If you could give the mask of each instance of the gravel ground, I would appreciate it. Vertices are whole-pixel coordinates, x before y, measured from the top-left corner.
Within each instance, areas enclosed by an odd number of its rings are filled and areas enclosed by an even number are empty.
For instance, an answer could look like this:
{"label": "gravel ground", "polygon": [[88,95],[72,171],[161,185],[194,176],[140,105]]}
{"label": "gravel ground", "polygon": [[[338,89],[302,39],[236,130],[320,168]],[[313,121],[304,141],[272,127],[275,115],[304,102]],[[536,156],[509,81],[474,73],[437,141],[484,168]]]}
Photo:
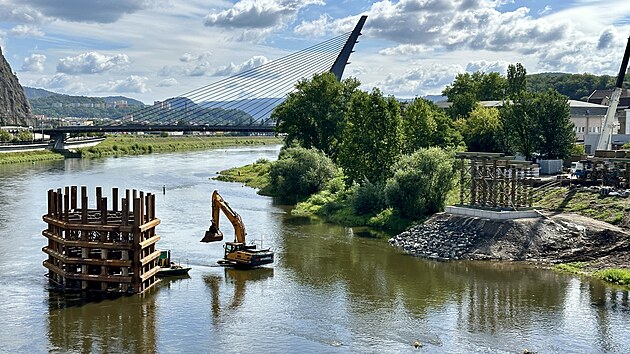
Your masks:
{"label": "gravel ground", "polygon": [[502,221],[452,215],[444,213],[438,213],[421,225],[414,227],[390,239],[389,243],[410,253],[423,257],[444,260],[482,260],[525,261],[549,264],[572,262],[588,262],[590,270],[609,267],[622,268],[630,268],[630,232],[610,224],[575,214],[541,214],[541,217]]}

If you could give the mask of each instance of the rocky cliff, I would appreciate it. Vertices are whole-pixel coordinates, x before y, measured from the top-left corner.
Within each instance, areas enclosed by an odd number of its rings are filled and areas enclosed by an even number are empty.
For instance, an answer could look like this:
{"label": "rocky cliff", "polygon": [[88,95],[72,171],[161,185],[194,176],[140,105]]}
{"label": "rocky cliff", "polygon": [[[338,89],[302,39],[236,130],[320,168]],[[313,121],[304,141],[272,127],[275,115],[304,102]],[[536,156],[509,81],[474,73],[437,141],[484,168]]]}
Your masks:
{"label": "rocky cliff", "polygon": [[29,125],[30,121],[30,108],[29,103],[24,93],[24,91],[17,78],[14,74],[9,64],[5,59],[0,48],[0,126],[5,125]]}

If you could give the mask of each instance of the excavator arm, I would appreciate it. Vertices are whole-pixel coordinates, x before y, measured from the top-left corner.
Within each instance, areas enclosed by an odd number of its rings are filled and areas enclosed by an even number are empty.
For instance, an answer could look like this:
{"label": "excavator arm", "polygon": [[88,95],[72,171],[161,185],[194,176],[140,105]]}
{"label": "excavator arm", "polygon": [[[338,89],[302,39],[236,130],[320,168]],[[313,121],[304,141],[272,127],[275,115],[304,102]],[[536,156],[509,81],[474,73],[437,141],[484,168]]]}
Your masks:
{"label": "excavator arm", "polygon": [[235,231],[235,237],[234,242],[245,243],[245,239],[246,233],[244,224],[239,214],[235,212],[223,198],[219,195],[218,191],[215,190],[212,195],[212,216],[211,225],[208,231],[206,231],[205,235],[201,242],[208,242],[221,241],[223,238],[223,234],[219,228],[220,216],[221,210],[231,223]]}

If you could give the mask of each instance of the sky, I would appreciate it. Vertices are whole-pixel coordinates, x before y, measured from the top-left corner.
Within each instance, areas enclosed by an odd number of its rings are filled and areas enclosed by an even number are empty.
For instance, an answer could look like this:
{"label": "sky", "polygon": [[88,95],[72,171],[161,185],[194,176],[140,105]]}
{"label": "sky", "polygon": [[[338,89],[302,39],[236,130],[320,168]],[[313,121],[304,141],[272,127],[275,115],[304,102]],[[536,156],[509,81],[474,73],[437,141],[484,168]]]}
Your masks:
{"label": "sky", "polygon": [[356,77],[365,91],[378,87],[384,94],[404,98],[437,94],[460,73],[480,71],[505,73],[509,64],[521,62],[529,73],[552,72],[585,73],[617,75],[630,29],[630,0],[563,0],[551,1],[527,0],[204,0],[0,0],[0,47],[22,85],[75,95],[96,96],[124,95],[148,103],[180,95],[239,72],[295,52],[352,30],[361,15],[368,18],[343,77]]}

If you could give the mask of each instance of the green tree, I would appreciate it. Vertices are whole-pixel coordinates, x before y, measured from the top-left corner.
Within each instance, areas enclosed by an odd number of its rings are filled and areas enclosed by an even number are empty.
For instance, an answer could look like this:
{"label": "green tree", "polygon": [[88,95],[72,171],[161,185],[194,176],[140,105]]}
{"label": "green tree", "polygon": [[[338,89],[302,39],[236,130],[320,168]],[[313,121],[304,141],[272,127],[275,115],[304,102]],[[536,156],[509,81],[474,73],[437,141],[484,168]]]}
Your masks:
{"label": "green tree", "polygon": [[402,113],[402,127],[403,153],[411,153],[421,148],[425,148],[433,145],[433,139],[437,129],[437,123],[434,115],[442,114],[437,107],[427,100],[417,97],[414,101],[405,107]]}
{"label": "green tree", "polygon": [[503,131],[501,117],[497,108],[486,108],[478,104],[467,119],[460,119],[456,121],[457,126],[463,137],[469,151],[490,152],[502,152],[501,135]]}
{"label": "green tree", "polygon": [[348,123],[344,132],[345,137],[342,144],[339,157],[339,164],[342,168],[346,176],[346,181],[349,185],[355,182],[362,183],[366,181],[375,184],[385,181],[390,175],[390,168],[399,157],[401,142],[400,134],[401,126],[401,117],[400,106],[397,100],[392,97],[385,98],[379,89],[375,88],[369,93],[360,90],[353,93],[350,102],[348,117]]}
{"label": "green tree", "polygon": [[433,145],[438,147],[447,148],[458,148],[463,142],[462,136],[455,126],[455,121],[450,118],[449,116],[442,112],[434,116],[437,126],[437,128],[433,137]]}
{"label": "green tree", "polygon": [[320,151],[313,149],[307,149],[300,147],[282,149],[277,160],[271,164],[269,173],[272,192],[276,195],[298,199],[308,196],[321,190],[325,185],[336,173],[337,169],[332,161]]}
{"label": "green tree", "polygon": [[508,97],[513,99],[517,97],[526,92],[526,87],[527,83],[526,76],[526,70],[521,63],[509,64],[507,72],[507,93]]}
{"label": "green tree", "polygon": [[433,147],[428,149],[421,149],[411,155],[404,155],[393,167],[394,175],[386,181],[385,193],[388,203],[405,218],[416,220],[439,211],[443,210],[448,191],[452,188],[454,175],[454,159],[452,154],[442,149]]}
{"label": "green tree", "polygon": [[540,140],[539,145],[539,152],[542,157],[549,159],[564,159],[570,155],[572,147],[575,143],[574,125],[570,119],[570,110],[567,97],[554,90],[548,90],[547,92],[534,94],[531,106],[533,111],[532,114],[538,116],[538,123]]}
{"label": "green tree", "polygon": [[12,139],[13,141],[13,135],[10,133],[6,131],[0,129],[0,142],[10,142]]}
{"label": "green tree", "polygon": [[23,142],[29,142],[33,140],[33,135],[30,131],[26,130],[20,130],[16,138],[18,141]]}
{"label": "green tree", "polygon": [[533,156],[539,149],[540,139],[539,133],[541,128],[537,114],[532,108],[532,94],[526,92],[522,92],[511,101],[505,101],[500,110],[500,114],[503,130],[502,149],[506,152],[518,152],[524,155],[527,160],[531,160]]}
{"label": "green tree", "polygon": [[478,101],[495,100],[500,100],[504,98],[507,85],[506,79],[496,72],[490,73],[484,73],[479,71],[472,74],[468,73],[458,74],[453,83],[449,85],[443,90],[442,94],[446,96],[451,104],[448,110],[448,115],[454,119],[467,117],[475,107]]}
{"label": "green tree", "polygon": [[349,99],[360,83],[354,77],[339,82],[332,73],[315,74],[310,80],[301,80],[296,85],[296,91],[290,94],[285,101],[272,112],[271,119],[276,122],[276,133],[285,134],[288,146],[295,141],[301,146],[307,148],[317,148],[336,160],[343,137],[343,133],[347,122],[346,117]]}

